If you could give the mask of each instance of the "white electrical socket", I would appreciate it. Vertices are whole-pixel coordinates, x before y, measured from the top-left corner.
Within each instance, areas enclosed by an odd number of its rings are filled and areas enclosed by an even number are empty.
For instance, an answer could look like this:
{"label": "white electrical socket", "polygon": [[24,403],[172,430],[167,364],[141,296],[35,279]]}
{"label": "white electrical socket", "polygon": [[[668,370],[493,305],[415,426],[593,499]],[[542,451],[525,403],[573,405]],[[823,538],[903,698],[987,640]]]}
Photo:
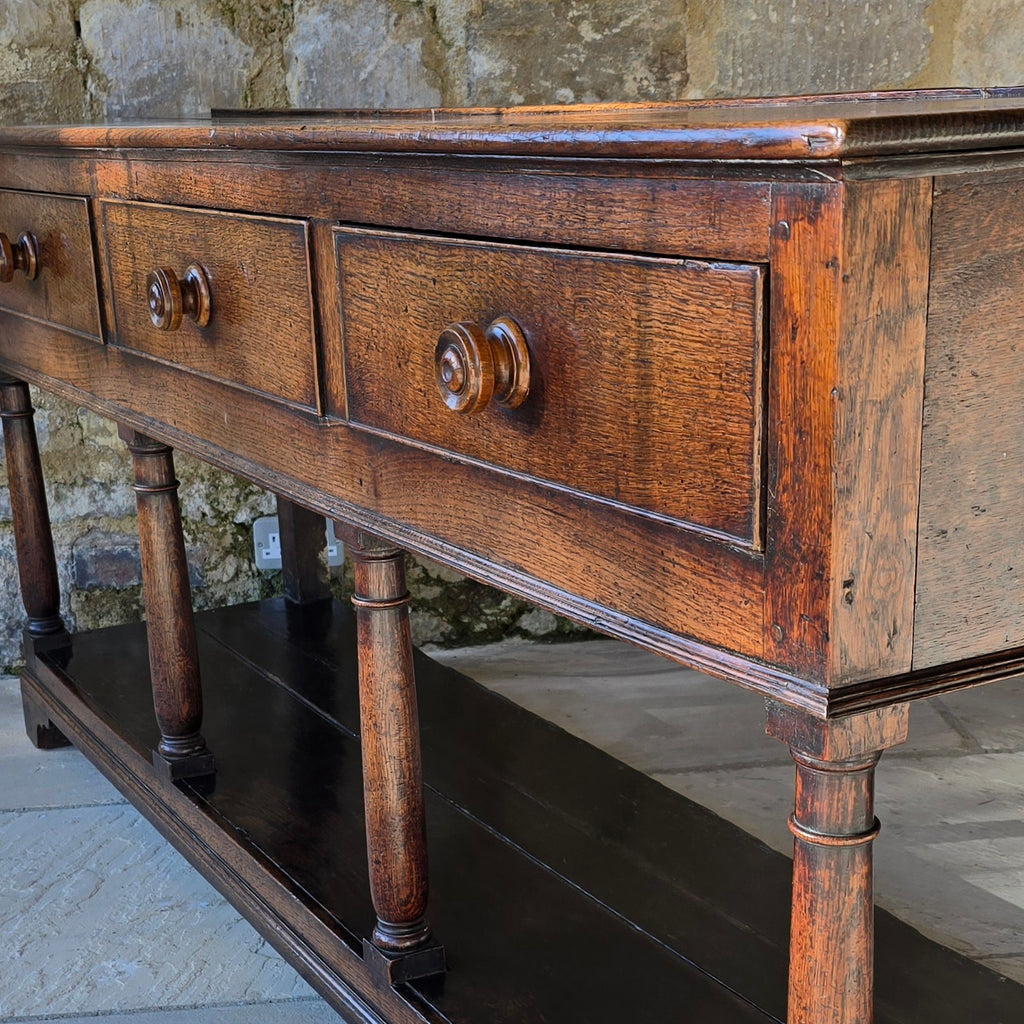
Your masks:
{"label": "white electrical socket", "polygon": [[[278,570],[282,568],[282,558],[278,517],[274,516],[267,516],[256,519],[253,523],[253,537],[256,568],[265,571]],[[344,558],[344,546],[335,536],[333,522],[325,519],[325,537],[329,567],[342,565]]]}

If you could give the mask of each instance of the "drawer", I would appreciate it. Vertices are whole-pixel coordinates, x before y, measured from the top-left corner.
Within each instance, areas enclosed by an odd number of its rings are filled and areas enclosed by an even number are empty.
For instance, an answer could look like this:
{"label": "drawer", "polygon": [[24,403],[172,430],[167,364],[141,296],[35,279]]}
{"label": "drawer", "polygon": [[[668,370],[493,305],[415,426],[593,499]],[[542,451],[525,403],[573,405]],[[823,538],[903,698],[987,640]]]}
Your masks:
{"label": "drawer", "polygon": [[[102,230],[113,296],[116,344],[211,377],[307,407],[317,407],[317,374],[306,222],[106,200],[101,205]],[[185,307],[196,288],[186,271],[193,266],[199,268],[208,298],[208,321],[193,319],[186,310],[179,323],[162,328],[155,324],[150,309],[151,272],[161,269],[176,281]],[[164,279],[160,301],[167,311],[171,308],[166,291],[173,286]]]}
{"label": "drawer", "polygon": [[[330,386],[329,402],[353,422],[455,455],[730,537],[760,548],[764,356],[761,266],[548,249],[342,227],[335,230],[343,320],[345,395]],[[484,327],[508,317],[521,329],[528,354],[530,391],[520,405],[493,400],[475,412],[455,412],[446,405],[434,375],[439,336],[452,323],[476,324],[460,330],[480,340]]]}
{"label": "drawer", "polygon": [[9,282],[0,281],[0,308],[41,320],[97,338],[101,335],[100,319],[88,204],[83,198],[0,190],[0,230],[14,249],[23,233],[31,237],[36,268],[34,279],[18,267]]}

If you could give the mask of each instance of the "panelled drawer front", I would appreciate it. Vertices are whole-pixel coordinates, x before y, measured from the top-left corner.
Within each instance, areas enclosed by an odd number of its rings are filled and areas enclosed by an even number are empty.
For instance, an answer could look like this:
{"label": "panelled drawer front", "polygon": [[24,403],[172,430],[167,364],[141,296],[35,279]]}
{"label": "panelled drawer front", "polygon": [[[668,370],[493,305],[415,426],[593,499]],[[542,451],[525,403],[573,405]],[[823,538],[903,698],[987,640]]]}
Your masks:
{"label": "panelled drawer front", "polygon": [[[754,548],[760,547],[762,395],[762,267],[546,249],[339,227],[335,233],[340,276],[348,415],[351,421],[584,493],[731,536]],[[500,317],[511,317],[526,333],[531,375],[529,397],[516,409],[493,402],[483,410],[464,415],[447,409],[435,381],[435,343],[447,324],[470,321],[485,326]],[[345,408],[336,394],[331,404]]]}
{"label": "panelled drawer front", "polygon": [[[317,377],[307,233],[305,222],[106,200],[101,204],[103,232],[113,295],[116,326],[115,343],[186,368],[306,407],[317,407]],[[185,316],[177,329],[165,330],[154,325],[149,312],[147,278],[155,268],[166,268],[181,279],[190,264],[201,266],[210,287],[210,320],[202,327]]]}
{"label": "panelled drawer front", "polygon": [[0,229],[14,245],[23,232],[34,237],[38,253],[38,272],[33,281],[16,269],[10,282],[0,282],[0,308],[49,322],[97,338],[101,336],[101,328],[88,204],[83,198],[0,190]]}

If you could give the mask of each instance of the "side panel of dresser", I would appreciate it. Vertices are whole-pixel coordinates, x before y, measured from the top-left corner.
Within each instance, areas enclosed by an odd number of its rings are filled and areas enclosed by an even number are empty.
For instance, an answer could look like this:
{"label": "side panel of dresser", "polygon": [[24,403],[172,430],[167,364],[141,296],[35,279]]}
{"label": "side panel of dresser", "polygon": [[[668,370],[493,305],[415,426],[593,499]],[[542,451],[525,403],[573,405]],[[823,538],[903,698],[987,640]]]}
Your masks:
{"label": "side panel of dresser", "polygon": [[936,178],[924,404],[920,524],[914,669],[1024,647],[1024,179],[1019,171],[996,174],[953,175]]}

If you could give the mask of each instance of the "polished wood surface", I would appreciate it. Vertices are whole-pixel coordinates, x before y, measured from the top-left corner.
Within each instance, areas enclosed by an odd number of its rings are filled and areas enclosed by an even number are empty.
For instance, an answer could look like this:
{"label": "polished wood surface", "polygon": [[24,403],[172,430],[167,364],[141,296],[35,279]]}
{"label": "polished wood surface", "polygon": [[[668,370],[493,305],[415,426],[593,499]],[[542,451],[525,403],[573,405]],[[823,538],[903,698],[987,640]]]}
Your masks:
{"label": "polished wood surface", "polygon": [[[363,531],[342,531],[354,561],[354,589],[352,601],[356,608],[364,800],[370,885],[377,921],[371,938],[375,946],[388,953],[405,954],[427,945],[431,934],[426,918],[429,882],[419,729],[409,610],[411,599],[405,583],[404,552]],[[443,955],[437,965],[443,968]]]}
{"label": "polished wood surface", "polygon": [[[340,229],[337,233],[346,362],[347,407],[350,420],[502,467],[739,538],[751,547],[760,547],[759,527],[762,420],[762,322],[763,272],[759,267],[580,253]],[[488,322],[508,314],[526,335],[531,368],[529,394],[516,406],[498,402],[463,422],[452,417],[436,394],[434,362],[437,334],[452,321]],[[656,393],[655,402],[638,397]]]}
{"label": "polished wood surface", "polygon": [[[116,328],[114,343],[205,374],[314,409],[318,404],[306,227],[302,222],[279,219],[240,217],[227,218],[222,214],[107,201],[101,204],[103,256],[109,269]],[[151,301],[155,286],[161,311],[166,307],[166,317],[155,315]],[[188,285],[188,267],[195,266],[193,284]],[[169,291],[179,276],[176,295]],[[194,312],[186,315],[186,299]],[[280,345],[266,339],[282,339]]]}
{"label": "polished wood surface", "polygon": [[926,179],[851,183],[848,187],[843,259],[845,289],[837,360],[835,505],[832,543],[830,632],[839,638],[831,653],[831,673],[846,680],[875,679],[913,668],[917,543],[917,495],[919,490],[926,317],[928,308],[931,187]]}
{"label": "polished wood surface", "polygon": [[160,737],[152,755],[155,764],[172,780],[199,775],[211,775],[215,765],[200,730],[203,717],[202,689],[192,609],[191,593],[172,452],[168,446],[124,426],[118,432],[131,453],[137,502],[141,561],[147,613],[147,632],[153,701]]}
{"label": "polished wood surface", "polygon": [[435,382],[447,408],[455,412],[469,414],[481,411],[494,401],[509,408],[518,408],[530,395],[530,356],[526,336],[517,321],[510,317],[498,317],[485,329],[473,321],[460,321],[448,325],[439,337],[434,354]]}
{"label": "polished wood surface", "polygon": [[794,836],[794,854],[788,1014],[787,1024],[831,1024],[872,1020],[874,1015],[874,922],[872,845],[881,827],[874,813],[874,770],[883,750],[906,740],[910,711],[906,703],[826,722],[811,720],[784,706],[768,702],[766,732],[788,744],[796,765],[796,798],[789,828]]}
{"label": "polished wood surface", "polygon": [[[662,1024],[667,1020],[744,1024],[782,1020],[785,1016],[790,860],[702,807],[450,669],[416,653],[431,866],[431,921],[447,944],[451,968],[445,978],[416,981],[400,992],[374,989],[357,948],[375,925],[364,857],[356,855],[363,833],[355,616],[344,604],[299,607],[279,598],[195,615],[206,693],[205,730],[218,755],[218,778],[212,790],[198,782],[160,791],[158,808],[142,804],[191,861],[201,863],[211,849],[223,853],[216,864],[204,866],[251,918],[264,900],[279,908],[287,924],[267,937],[292,958],[348,1020],[362,1021],[331,972],[336,972],[390,1020],[461,1024],[521,1024],[523,1018],[566,1024]],[[146,756],[156,733],[146,678],[147,650],[144,626],[130,626],[74,637],[72,649],[33,658],[32,675],[75,679],[62,700],[75,708],[76,738],[112,774],[114,753],[133,768],[134,800],[153,783]],[[882,909],[877,912],[877,1024],[953,1024],[1018,1020],[1024,989],[926,938]],[[303,936],[316,936],[323,956],[295,951]]]}
{"label": "polished wood surface", "polygon": [[[140,516],[158,639],[152,672],[165,737],[197,734],[198,671],[182,638],[191,620],[168,448],[177,447],[274,490],[289,534],[288,607],[323,607],[319,541],[298,539],[322,514],[343,524],[356,543],[369,862],[365,883],[377,905],[369,928],[352,937],[344,982],[317,977],[340,1006],[350,996],[383,1006],[390,1019],[416,1019],[397,991],[421,972],[437,971],[443,942],[451,970],[443,983],[473,985],[431,908],[438,946],[426,944],[426,849],[415,696],[399,551],[405,549],[756,691],[770,699],[769,728],[793,749],[798,766],[790,1014],[808,1024],[855,1024],[871,1017],[870,783],[878,754],[900,739],[909,699],[1002,678],[1024,668],[1024,608],[1018,588],[1020,445],[1013,439],[1017,395],[1024,389],[1024,365],[1016,358],[1024,93],[1019,89],[513,110],[251,114],[176,125],[83,126],[0,130],[0,201],[43,213],[67,209],[74,254],[57,266],[46,230],[14,216],[2,232],[39,238],[39,274],[0,285],[0,367],[15,390],[22,381],[51,391],[121,423],[135,444],[138,482],[163,496]],[[226,878],[227,847],[195,855],[269,933],[286,924],[300,933],[284,945],[307,967],[337,954],[337,941],[281,903],[255,908],[244,886]],[[74,681],[48,668],[26,686],[35,736],[50,722],[90,747],[89,715],[69,710]],[[49,549],[41,475],[27,434],[14,446],[28,472],[29,502],[14,503],[18,535]],[[127,768],[125,784],[146,807],[166,806]],[[103,762],[124,743],[111,729],[90,750]],[[46,283],[73,267],[75,300]],[[431,969],[399,952],[435,950]],[[308,772],[302,751],[276,752]]]}
{"label": "polished wood surface", "polygon": [[8,485],[14,522],[20,587],[28,622],[28,632],[34,638],[64,633],[65,628],[60,613],[60,591],[46,496],[37,440],[33,422],[34,410],[26,383],[0,376],[0,407],[6,456]]}
{"label": "polished wood surface", "polygon": [[22,236],[27,236],[34,251],[34,275],[26,274],[23,269],[12,266],[9,279],[0,272],[0,308],[45,320],[97,338],[101,333],[88,204],[83,198],[37,194],[0,189],[0,229],[16,249]]}
{"label": "polished wood surface", "polygon": [[16,133],[26,144],[88,148],[171,146],[185,148],[320,149],[515,155],[640,156],[656,159],[738,159],[801,160],[1019,146],[1024,142],[1024,92],[1018,89],[948,89],[813,97],[513,108],[271,112],[263,121],[247,110],[189,124],[24,128]]}
{"label": "polished wood surface", "polygon": [[918,573],[919,610],[914,637],[914,663],[930,666],[950,657],[970,658],[1017,643],[1024,634],[1024,609],[1019,598],[1024,584],[1024,539],[1018,526],[1024,513],[1024,438],[1020,408],[1024,315],[1018,300],[1024,285],[1024,227],[1017,216],[1024,190],[1022,179],[958,175],[936,178],[933,208],[932,295],[928,310],[928,343],[925,357],[923,434]]}
{"label": "polished wood surface", "polygon": [[5,234],[0,231],[0,283],[10,283],[14,278],[15,273],[18,272],[31,282],[37,278],[39,270],[39,262],[38,241],[32,233],[22,231],[14,242]]}

